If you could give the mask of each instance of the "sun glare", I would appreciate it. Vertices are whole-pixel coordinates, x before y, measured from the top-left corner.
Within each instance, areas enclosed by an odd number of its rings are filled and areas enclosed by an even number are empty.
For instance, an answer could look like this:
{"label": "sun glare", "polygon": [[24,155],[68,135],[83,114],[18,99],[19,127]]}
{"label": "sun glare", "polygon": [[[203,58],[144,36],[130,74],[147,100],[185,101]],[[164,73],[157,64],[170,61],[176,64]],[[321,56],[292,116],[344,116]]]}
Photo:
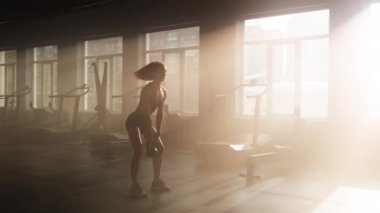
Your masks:
{"label": "sun glare", "polygon": [[380,3],[373,3],[370,8],[370,35],[368,48],[369,52],[369,62],[368,85],[368,94],[369,118],[374,119],[380,119],[380,91],[380,61],[378,58],[380,54],[380,26],[378,23],[380,20]]}
{"label": "sun glare", "polygon": [[313,213],[330,213],[328,212],[335,213],[339,212],[350,213],[358,212],[363,213],[376,213],[380,212],[380,203],[378,202],[380,199],[380,191],[373,190],[360,188],[356,188],[344,186],[340,186],[323,202],[315,209],[314,209]]}

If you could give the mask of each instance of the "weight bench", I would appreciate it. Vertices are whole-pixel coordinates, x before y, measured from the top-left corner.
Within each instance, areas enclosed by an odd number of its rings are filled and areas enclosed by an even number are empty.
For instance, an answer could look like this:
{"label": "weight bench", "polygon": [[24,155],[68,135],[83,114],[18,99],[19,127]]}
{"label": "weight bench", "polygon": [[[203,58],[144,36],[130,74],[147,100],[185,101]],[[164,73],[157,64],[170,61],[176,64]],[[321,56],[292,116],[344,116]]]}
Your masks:
{"label": "weight bench", "polygon": [[246,173],[240,173],[240,176],[246,178],[247,182],[248,181],[261,178],[262,177],[254,174],[255,164],[259,158],[260,159],[267,158],[275,155],[280,153],[284,150],[288,150],[292,148],[288,146],[284,146],[276,145],[271,147],[277,151],[270,152],[266,152],[253,154],[248,156],[247,158],[246,165]]}
{"label": "weight bench", "polygon": [[255,164],[257,159],[267,158],[268,157],[273,156],[277,153],[275,152],[268,152],[264,153],[261,153],[249,155],[247,158],[246,169],[246,173],[240,173],[240,176],[246,178],[247,181],[261,178],[260,176],[254,175]]}

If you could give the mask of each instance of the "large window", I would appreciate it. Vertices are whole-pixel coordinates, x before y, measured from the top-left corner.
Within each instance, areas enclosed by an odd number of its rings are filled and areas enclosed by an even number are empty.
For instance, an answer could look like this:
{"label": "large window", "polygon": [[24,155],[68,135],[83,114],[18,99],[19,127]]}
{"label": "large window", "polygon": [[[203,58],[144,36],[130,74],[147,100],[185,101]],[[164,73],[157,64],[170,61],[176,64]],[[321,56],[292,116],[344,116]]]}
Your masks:
{"label": "large window", "polygon": [[[242,73],[237,77],[238,83],[247,83],[254,78],[264,79],[268,85],[267,94],[263,97],[262,108],[262,112],[267,115],[274,114],[278,114],[287,115],[299,112],[302,117],[309,117],[320,118],[327,117],[328,78],[329,26],[329,10],[316,11],[253,19],[244,21],[243,58],[243,62]],[[253,106],[253,100],[249,98],[250,88],[246,87],[239,90],[237,95],[239,104],[238,111],[239,115],[252,115],[254,111]]]}
{"label": "large window", "polygon": [[199,27],[192,27],[190,28],[186,28],[167,31],[163,31],[146,34],[145,52],[146,58],[146,63],[157,61],[163,62],[167,69],[167,76],[164,83],[168,94],[167,103],[171,112],[180,112],[186,114],[198,114],[199,78]]}
{"label": "large window", "polygon": [[83,79],[85,83],[91,87],[91,92],[85,96],[84,106],[84,110],[94,111],[97,104],[96,88],[95,79],[94,67],[90,66],[91,64],[96,63],[99,73],[100,79],[102,79],[105,72],[107,69],[107,99],[106,101],[107,109],[113,112],[121,112],[122,98],[121,100],[123,78],[122,71],[122,60],[123,46],[122,37],[114,37],[112,38],[108,38],[95,40],[85,41],[85,57]]}
{"label": "large window", "polygon": [[[16,87],[16,51],[14,50],[9,50],[7,51],[0,51],[0,95],[10,94],[11,93],[15,91]],[[0,106],[4,106],[4,99],[0,99]]]}
{"label": "large window", "polygon": [[57,48],[56,44],[51,46],[34,47],[33,52],[33,103],[34,107],[40,108],[44,107],[48,107],[50,101],[54,107],[55,103],[49,96],[53,95],[57,93]]}

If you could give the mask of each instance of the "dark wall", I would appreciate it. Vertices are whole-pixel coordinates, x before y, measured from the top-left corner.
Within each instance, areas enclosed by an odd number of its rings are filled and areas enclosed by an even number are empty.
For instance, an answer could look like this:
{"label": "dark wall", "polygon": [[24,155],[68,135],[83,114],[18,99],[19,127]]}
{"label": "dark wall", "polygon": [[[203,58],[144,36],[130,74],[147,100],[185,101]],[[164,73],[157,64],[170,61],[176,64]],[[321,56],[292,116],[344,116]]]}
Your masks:
{"label": "dark wall", "polygon": [[118,34],[133,31],[144,31],[165,26],[179,25],[194,22],[198,22],[202,19],[213,23],[217,26],[222,24],[219,19],[220,15],[228,19],[234,20],[238,17],[251,14],[258,14],[307,7],[312,7],[328,3],[328,0],[310,0],[306,1],[296,0],[277,1],[271,0],[223,0],[219,1],[213,0],[167,0],[155,1],[141,0],[139,1],[128,1],[103,7],[89,9],[82,11],[72,11],[54,16],[44,17],[33,17],[29,19],[14,23],[0,25],[0,48],[20,46],[29,46],[39,44],[54,42],[60,42],[66,40],[75,40],[107,35]]}

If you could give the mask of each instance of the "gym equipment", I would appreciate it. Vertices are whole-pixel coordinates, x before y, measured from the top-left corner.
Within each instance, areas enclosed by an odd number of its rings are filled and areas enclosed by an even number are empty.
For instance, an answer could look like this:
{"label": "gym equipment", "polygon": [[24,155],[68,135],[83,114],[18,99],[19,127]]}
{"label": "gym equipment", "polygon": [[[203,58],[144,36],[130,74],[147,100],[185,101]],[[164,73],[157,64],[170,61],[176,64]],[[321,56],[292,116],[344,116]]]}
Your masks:
{"label": "gym equipment", "polygon": [[95,153],[99,153],[109,159],[113,157],[111,151],[111,145],[114,144],[128,141],[124,138],[120,138],[119,135],[106,133],[107,129],[107,113],[106,109],[107,103],[107,90],[108,68],[107,63],[104,63],[103,67],[104,67],[102,78],[100,80],[100,75],[96,62],[89,64],[89,68],[94,68],[94,75],[96,88],[97,102],[95,109],[97,111],[96,115],[95,115],[97,119],[96,124],[98,128],[97,132],[90,135],[89,139],[94,152]]}
{"label": "gym equipment", "polygon": [[104,67],[102,79],[100,81],[100,74],[98,69],[96,63],[92,63],[91,65],[90,63],[90,67],[93,67],[94,71],[95,83],[96,87],[97,103],[95,109],[97,112],[97,122],[100,128],[101,132],[107,131],[106,130],[106,113],[107,93],[107,88],[108,68],[107,63],[104,63]]}
{"label": "gym equipment", "polygon": [[[197,142],[195,146],[195,150],[199,157],[203,160],[210,163],[228,164],[233,163],[235,166],[237,162],[241,162],[248,156],[254,154],[265,152],[264,150],[272,150],[267,148],[269,143],[271,139],[269,135],[259,134],[259,121],[261,105],[261,98],[266,92],[267,87],[266,84],[258,84],[257,79],[253,79],[249,84],[242,84],[237,86],[232,89],[233,93],[236,89],[243,88],[249,88],[249,93],[248,98],[254,98],[254,113],[252,131],[251,135],[239,135],[234,137],[226,138],[222,140],[214,141],[201,141]],[[219,95],[215,98],[221,98],[225,99],[227,95]]]}
{"label": "gym equipment", "polygon": [[59,98],[60,100],[58,112],[62,113],[63,109],[63,103],[66,98],[74,98],[74,105],[72,113],[71,125],[67,128],[63,128],[63,126],[58,125],[59,128],[49,127],[36,127],[30,130],[28,134],[28,139],[34,142],[52,142],[50,141],[59,142],[64,142],[76,140],[80,140],[84,138],[89,134],[87,129],[77,129],[78,123],[78,117],[79,111],[80,99],[91,90],[85,83],[81,87],[76,87],[64,94],[60,94],[49,96],[52,98]]}
{"label": "gym equipment", "polygon": [[82,86],[74,88],[67,93],[66,93],[65,97],[68,98],[74,98],[74,106],[72,118],[71,130],[73,131],[77,130],[78,123],[79,107],[80,103],[80,99],[85,95],[91,91],[91,88],[89,87],[85,84],[82,85]]}
{"label": "gym equipment", "polygon": [[254,154],[248,155],[246,159],[246,172],[244,172],[240,173],[240,177],[244,177],[248,181],[259,179],[261,178],[261,176],[254,174],[256,165],[260,160],[275,156],[283,153],[287,151],[292,149],[293,148],[289,146],[285,146],[275,145],[276,146],[272,146],[272,151],[263,152]]}
{"label": "gym equipment", "polygon": [[[29,86],[25,86],[9,94],[4,95],[0,95],[0,99],[4,99],[4,104],[2,116],[2,120],[3,124],[7,123],[9,120],[13,124],[17,124],[21,108],[20,109],[20,104],[25,97],[26,95],[30,94],[32,90]],[[10,120],[10,108],[12,108],[14,113],[13,112],[13,116]],[[15,104],[15,109],[14,106],[14,102]]]}
{"label": "gym equipment", "polygon": [[21,103],[23,103],[25,96],[31,93],[32,89],[28,86],[25,86],[9,94],[4,95],[0,95],[0,99],[4,99],[4,105],[2,115],[2,120],[0,128],[0,134],[3,141],[18,141],[23,138],[23,135],[28,126],[23,123],[19,123],[19,119],[21,107]]}
{"label": "gym equipment", "polygon": [[[4,99],[4,105],[2,117],[2,124],[5,126],[17,126],[19,121],[19,117],[21,108],[21,103],[25,97],[27,95],[32,92],[32,90],[29,86],[25,86],[9,94],[4,95],[0,95],[0,99]],[[13,113],[12,117],[11,115],[11,108],[13,112]]]}
{"label": "gym equipment", "polygon": [[146,150],[146,156],[150,157],[154,157],[158,152],[158,149],[152,144],[147,144],[146,147],[147,145]]}
{"label": "gym equipment", "polygon": [[55,126],[59,129],[63,127],[62,126],[61,120],[62,122],[63,107],[65,99],[70,98],[74,98],[74,105],[72,113],[71,130],[76,130],[77,128],[78,123],[78,119],[80,100],[83,96],[89,92],[92,89],[85,84],[81,85],[83,86],[76,87],[64,94],[62,94],[50,95],[49,97],[53,99],[57,98],[58,100],[58,109],[54,109],[52,104],[50,101],[48,106],[52,113],[50,113],[45,109],[37,109],[33,107],[33,103],[31,101],[29,104],[33,112],[33,117],[39,117],[38,114],[42,114],[41,111],[43,111],[47,114],[43,116],[46,121],[48,120],[51,115],[47,115],[54,113],[56,118],[54,124],[56,125],[51,125],[50,123],[48,128],[51,126]]}
{"label": "gym equipment", "polygon": [[[124,134],[120,134],[114,133],[112,134],[103,132],[99,132],[90,136],[90,142],[92,147],[93,153],[101,156],[106,159],[113,159],[115,154],[116,148],[118,149],[125,148],[125,145],[129,142],[129,138]],[[144,86],[140,86],[122,95],[115,95],[111,98],[121,98],[125,100],[129,95],[134,94]],[[120,125],[120,132],[125,131],[125,120],[121,118]],[[96,64],[91,65],[96,69]],[[107,89],[104,87],[100,87],[100,89]],[[133,96],[134,98],[138,98],[140,96]],[[104,90],[102,94],[107,94]],[[103,100],[107,99],[105,96]],[[103,111],[99,113],[104,113]],[[97,72],[93,72],[96,74]],[[103,76],[104,79],[104,73]]]}
{"label": "gym equipment", "polygon": [[48,125],[49,117],[50,112],[47,109],[43,108],[36,108],[33,106],[33,102],[29,102],[29,106],[32,112],[32,120],[33,126],[37,127],[38,126],[46,126]]}
{"label": "gym equipment", "polygon": [[260,177],[262,176],[255,175],[254,172],[256,160],[272,156],[276,154],[276,152],[264,152],[266,153],[261,153],[249,155],[247,158],[246,171],[246,173],[240,173],[240,176],[246,178],[247,181],[249,181],[262,178]]}
{"label": "gym equipment", "polygon": [[65,94],[59,94],[48,96],[52,99],[58,99],[58,109],[55,109],[52,102],[49,102],[48,106],[52,113],[52,116],[50,117],[53,117],[52,122],[53,126],[58,127],[56,128],[61,128],[63,123],[63,119],[64,111],[63,112],[64,101],[66,97],[67,93]]}

